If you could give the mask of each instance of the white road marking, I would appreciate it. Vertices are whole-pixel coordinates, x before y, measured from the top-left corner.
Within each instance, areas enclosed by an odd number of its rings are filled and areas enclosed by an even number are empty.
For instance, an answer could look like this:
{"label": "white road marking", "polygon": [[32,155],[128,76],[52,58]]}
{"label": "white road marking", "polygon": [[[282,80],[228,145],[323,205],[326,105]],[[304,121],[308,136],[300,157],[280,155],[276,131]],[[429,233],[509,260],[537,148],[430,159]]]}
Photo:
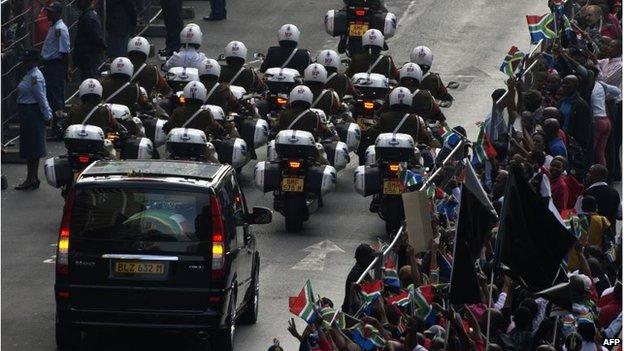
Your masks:
{"label": "white road marking", "polygon": [[343,250],[330,240],[326,240],[310,246],[302,250],[310,253],[300,261],[294,266],[290,269],[298,270],[317,271],[323,271],[326,257],[329,252],[339,252],[344,253],[344,250]]}
{"label": "white road marking", "polygon": [[52,255],[51,257],[50,255],[50,258],[43,260],[42,263],[52,264],[56,263],[56,255]]}

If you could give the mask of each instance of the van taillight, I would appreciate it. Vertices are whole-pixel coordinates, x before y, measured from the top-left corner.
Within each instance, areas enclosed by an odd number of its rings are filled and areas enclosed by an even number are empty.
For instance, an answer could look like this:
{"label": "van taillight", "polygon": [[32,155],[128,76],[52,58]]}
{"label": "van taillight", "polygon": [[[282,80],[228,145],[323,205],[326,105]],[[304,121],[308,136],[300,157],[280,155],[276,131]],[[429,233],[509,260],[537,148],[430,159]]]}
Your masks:
{"label": "van taillight", "polygon": [[212,224],[212,254],[211,275],[212,279],[220,279],[224,277],[225,273],[225,231],[220,204],[216,196],[211,194]]}
{"label": "van taillight", "polygon": [[56,259],[56,270],[58,274],[68,275],[69,260],[68,258],[69,244],[71,230],[70,226],[71,222],[71,216],[73,208],[75,191],[71,190],[68,195],[64,207],[63,216],[60,225]]}

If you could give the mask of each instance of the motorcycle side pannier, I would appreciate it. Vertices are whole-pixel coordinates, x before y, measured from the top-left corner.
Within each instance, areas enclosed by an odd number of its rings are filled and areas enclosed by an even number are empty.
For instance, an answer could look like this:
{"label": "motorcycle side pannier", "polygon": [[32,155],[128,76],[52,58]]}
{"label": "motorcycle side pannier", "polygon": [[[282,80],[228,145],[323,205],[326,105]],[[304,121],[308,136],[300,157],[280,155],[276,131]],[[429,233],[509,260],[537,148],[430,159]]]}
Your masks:
{"label": "motorcycle side pannier", "polygon": [[243,140],[244,139],[248,146],[256,149],[267,144],[268,137],[269,131],[269,126],[266,120],[255,118],[253,119],[246,119],[240,122],[240,134]]}
{"label": "motorcycle side pannier", "polygon": [[342,10],[330,10],[326,13],[324,21],[325,25],[325,29],[328,34],[333,37],[341,36],[346,34],[348,26],[347,15],[346,11]]}
{"label": "motorcycle side pannier", "polygon": [[334,189],[337,181],[337,172],[334,167],[325,165],[319,166],[313,166],[308,169],[305,177],[305,181],[304,185],[306,192],[323,195]]}
{"label": "motorcycle side pannier", "polygon": [[396,161],[401,162],[411,160],[415,157],[415,145],[413,139],[410,135],[401,133],[382,133],[377,138],[375,142],[375,148],[376,158],[388,161]]}
{"label": "motorcycle side pannier", "polygon": [[381,192],[381,176],[379,167],[373,166],[358,166],[354,173],[354,186],[356,191],[361,195],[365,197],[372,195],[377,194]]}
{"label": "motorcycle side pannier", "polygon": [[327,159],[332,166],[336,168],[337,171],[344,169],[350,161],[349,152],[347,145],[343,142],[339,141],[335,141],[330,143],[324,143],[323,147],[325,151]]}
{"label": "motorcycle side pannier", "polygon": [[240,138],[233,138],[228,140],[220,141],[213,141],[217,151],[218,157],[220,163],[229,164],[236,168],[243,167],[248,161],[248,154],[247,145],[245,141]]}
{"label": "motorcycle side pannier", "polygon": [[335,127],[338,134],[339,138],[347,144],[349,151],[353,151],[355,152],[358,148],[361,138],[362,133],[359,125],[355,123],[348,123],[344,123],[336,124]]}
{"label": "motorcycle side pannier", "polygon": [[397,20],[396,16],[392,13],[388,12],[389,13],[376,13],[372,19],[371,28],[377,29],[381,31],[384,36],[386,40],[394,36],[396,30],[397,24]]}
{"label": "motorcycle side pannier", "polygon": [[280,189],[281,183],[281,172],[279,163],[273,163],[265,161],[261,161],[256,164],[254,168],[254,182],[257,188],[264,193]]}
{"label": "motorcycle side pannier", "polygon": [[123,159],[153,159],[154,148],[152,142],[149,138],[132,138],[125,141],[122,147],[120,158]]}
{"label": "motorcycle side pannier", "polygon": [[73,180],[73,173],[69,161],[67,157],[57,157],[59,156],[47,159],[44,164],[44,171],[48,184],[53,187],[58,188],[70,184]]}
{"label": "motorcycle side pannier", "polygon": [[76,125],[70,125],[66,130],[64,138],[64,142],[67,149],[77,153],[95,153],[102,150],[105,138],[103,130],[99,127],[91,125],[74,124]]}
{"label": "motorcycle side pannier", "polygon": [[147,118],[143,123],[145,130],[146,135],[152,142],[155,147],[160,147],[166,143],[167,135],[164,131],[163,127],[167,121],[163,119],[151,118]]}

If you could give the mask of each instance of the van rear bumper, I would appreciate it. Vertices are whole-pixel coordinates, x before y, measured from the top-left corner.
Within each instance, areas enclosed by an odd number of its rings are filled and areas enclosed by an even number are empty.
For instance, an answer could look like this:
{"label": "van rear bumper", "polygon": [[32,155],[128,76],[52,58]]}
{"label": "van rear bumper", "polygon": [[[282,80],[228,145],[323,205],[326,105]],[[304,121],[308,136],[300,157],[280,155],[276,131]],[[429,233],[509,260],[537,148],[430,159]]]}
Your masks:
{"label": "van rear bumper", "polygon": [[64,310],[57,309],[57,323],[67,326],[73,326],[83,329],[135,329],[179,331],[206,331],[210,329],[218,329],[225,328],[225,316],[210,310],[204,313],[161,312],[153,311],[148,312],[108,311],[96,310],[79,310],[71,308]]}

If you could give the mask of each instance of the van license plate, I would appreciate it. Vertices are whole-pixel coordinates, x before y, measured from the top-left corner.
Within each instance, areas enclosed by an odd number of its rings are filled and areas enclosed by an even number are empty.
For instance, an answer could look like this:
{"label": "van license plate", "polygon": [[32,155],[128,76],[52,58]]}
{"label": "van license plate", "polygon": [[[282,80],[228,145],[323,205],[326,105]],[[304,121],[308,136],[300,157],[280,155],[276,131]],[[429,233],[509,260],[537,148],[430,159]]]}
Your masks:
{"label": "van license plate", "polygon": [[114,264],[114,274],[142,274],[165,275],[165,263],[152,263],[129,261],[115,261]]}
{"label": "van license plate", "polygon": [[297,178],[290,177],[286,178],[283,178],[282,183],[282,191],[289,192],[303,192],[304,184],[304,179],[302,178]]}
{"label": "van license plate", "polygon": [[368,29],[369,29],[368,24],[361,24],[352,23],[349,27],[349,36],[356,37],[362,37]]}
{"label": "van license plate", "polygon": [[401,195],[403,186],[401,181],[391,180],[385,180],[383,186],[383,194],[386,195]]}

